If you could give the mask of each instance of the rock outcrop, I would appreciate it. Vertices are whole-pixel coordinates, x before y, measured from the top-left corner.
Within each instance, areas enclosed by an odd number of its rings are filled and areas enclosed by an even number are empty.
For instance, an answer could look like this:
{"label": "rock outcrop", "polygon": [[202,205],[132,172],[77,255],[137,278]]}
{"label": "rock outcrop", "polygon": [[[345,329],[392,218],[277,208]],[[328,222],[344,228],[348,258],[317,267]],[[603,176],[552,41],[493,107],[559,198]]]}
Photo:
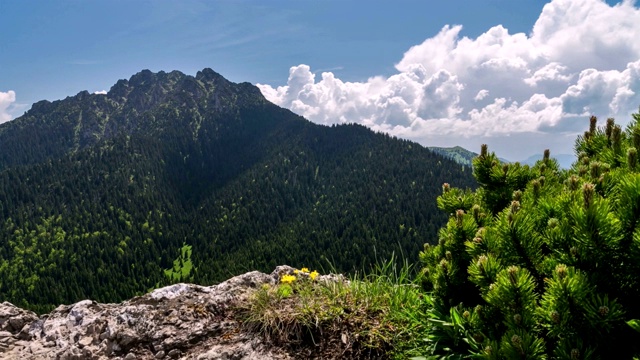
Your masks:
{"label": "rock outcrop", "polygon": [[0,358],[5,359],[180,359],[224,360],[239,359],[293,359],[301,356],[266,344],[262,338],[245,330],[238,319],[234,310],[247,299],[251,291],[265,284],[275,284],[283,273],[292,273],[293,267],[279,266],[271,275],[254,271],[230,279],[220,284],[208,287],[189,284],[178,284],[155,290],[143,296],[134,298],[119,304],[103,304],[88,300],[69,305],[61,305],[50,313],[38,317],[35,313],[21,309],[7,302],[0,304]]}

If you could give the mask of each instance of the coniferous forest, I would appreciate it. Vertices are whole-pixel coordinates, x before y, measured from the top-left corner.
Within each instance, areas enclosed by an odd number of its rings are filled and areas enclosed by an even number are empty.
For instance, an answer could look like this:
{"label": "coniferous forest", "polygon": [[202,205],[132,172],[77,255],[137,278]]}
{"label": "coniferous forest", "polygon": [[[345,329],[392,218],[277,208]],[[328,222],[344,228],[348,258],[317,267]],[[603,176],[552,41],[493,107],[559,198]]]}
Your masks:
{"label": "coniferous forest", "polygon": [[444,181],[458,188],[476,188],[471,169],[438,155],[417,144],[376,133],[358,125],[318,126],[265,100],[258,89],[247,83],[233,84],[208,68],[191,77],[176,71],[170,73],[143,71],[126,80],[119,80],[106,95],[83,93],[56,102],[39,101],[24,115],[0,126],[0,300],[42,312],[61,304],[88,298],[113,303],[173,282],[188,281],[208,285],[250,270],[270,271],[279,264],[321,268],[331,264],[338,271],[353,271],[400,252],[413,261],[424,243],[435,240],[448,215],[437,209],[436,198]]}

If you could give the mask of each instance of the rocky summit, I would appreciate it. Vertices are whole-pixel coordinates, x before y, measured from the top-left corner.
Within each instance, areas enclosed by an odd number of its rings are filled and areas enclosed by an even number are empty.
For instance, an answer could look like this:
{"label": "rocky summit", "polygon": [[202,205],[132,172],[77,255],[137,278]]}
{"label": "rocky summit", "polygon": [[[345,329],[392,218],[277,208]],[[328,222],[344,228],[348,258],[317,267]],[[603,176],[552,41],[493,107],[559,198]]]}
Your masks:
{"label": "rocky summit", "polygon": [[[266,284],[275,284],[283,274],[292,273],[294,269],[288,266],[279,266],[270,274],[254,271],[237,276],[219,284],[208,287],[182,283],[157,289],[143,296],[136,297],[118,304],[104,304],[89,300],[84,300],[71,305],[61,305],[50,313],[40,316],[6,302],[0,304],[0,358],[5,359],[162,359],[289,359],[314,357],[311,353],[295,352],[270,345],[260,336],[243,327],[236,310],[247,300],[252,291]],[[336,281],[336,275],[320,276],[321,281]]]}

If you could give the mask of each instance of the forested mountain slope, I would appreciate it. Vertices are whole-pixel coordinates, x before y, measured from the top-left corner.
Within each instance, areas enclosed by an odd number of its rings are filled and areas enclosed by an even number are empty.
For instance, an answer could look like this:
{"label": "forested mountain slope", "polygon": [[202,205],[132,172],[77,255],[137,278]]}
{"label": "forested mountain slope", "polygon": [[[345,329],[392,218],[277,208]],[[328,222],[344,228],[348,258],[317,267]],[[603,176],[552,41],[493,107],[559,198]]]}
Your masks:
{"label": "forested mountain slope", "polygon": [[429,147],[429,149],[436,153],[449,158],[461,164],[471,167],[473,159],[478,156],[478,154],[458,146],[449,148],[441,147]]}
{"label": "forested mountain slope", "polygon": [[424,242],[432,241],[447,217],[436,209],[435,199],[445,181],[459,187],[475,187],[471,172],[417,144],[374,133],[359,125],[327,127],[316,125],[265,100],[257,88],[247,83],[233,84],[208,68],[191,77],[176,71],[170,73],[142,71],[128,80],[119,80],[106,95],[83,93],[60,101],[36,103],[26,115],[0,126],[0,300],[41,311],[89,297],[104,302],[118,301],[160,285],[182,280],[208,284],[251,269],[266,271],[280,264],[320,266],[329,258],[340,272],[359,268],[401,249],[408,256],[416,255]]}
{"label": "forested mountain slope", "polygon": [[[473,166],[473,160],[479,155],[476,153],[468,150],[459,146],[453,147],[427,147],[432,151],[436,153],[451,159],[455,161],[460,164],[471,167]],[[497,158],[503,163],[509,163],[511,162],[503,158]],[[532,163],[525,163],[529,165],[534,165],[535,161]]]}

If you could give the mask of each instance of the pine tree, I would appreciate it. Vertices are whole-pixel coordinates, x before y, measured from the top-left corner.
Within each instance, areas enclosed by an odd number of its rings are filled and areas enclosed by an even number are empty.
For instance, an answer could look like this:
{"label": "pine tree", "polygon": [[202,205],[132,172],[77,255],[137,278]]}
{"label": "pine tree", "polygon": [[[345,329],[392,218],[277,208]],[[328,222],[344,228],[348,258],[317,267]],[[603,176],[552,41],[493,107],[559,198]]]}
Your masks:
{"label": "pine tree", "polygon": [[435,246],[426,245],[420,256],[425,290],[432,291],[436,310],[431,312],[434,323],[444,320],[448,324],[457,324],[455,337],[450,332],[437,339],[464,337],[463,348],[434,347],[437,356],[455,351],[471,356],[490,359],[538,358],[581,359],[631,358],[640,354],[640,334],[631,327],[640,316],[640,174],[638,170],[637,150],[640,146],[640,114],[635,114],[625,131],[610,118],[604,127],[599,128],[595,117],[590,118],[590,129],[576,140],[575,149],[578,159],[569,171],[561,170],[547,149],[543,158],[532,167],[502,163],[483,144],[480,155],[473,161],[475,176],[481,187],[473,193],[443,185],[443,193],[438,199],[438,207],[450,214],[450,222],[439,232],[439,243]]}

